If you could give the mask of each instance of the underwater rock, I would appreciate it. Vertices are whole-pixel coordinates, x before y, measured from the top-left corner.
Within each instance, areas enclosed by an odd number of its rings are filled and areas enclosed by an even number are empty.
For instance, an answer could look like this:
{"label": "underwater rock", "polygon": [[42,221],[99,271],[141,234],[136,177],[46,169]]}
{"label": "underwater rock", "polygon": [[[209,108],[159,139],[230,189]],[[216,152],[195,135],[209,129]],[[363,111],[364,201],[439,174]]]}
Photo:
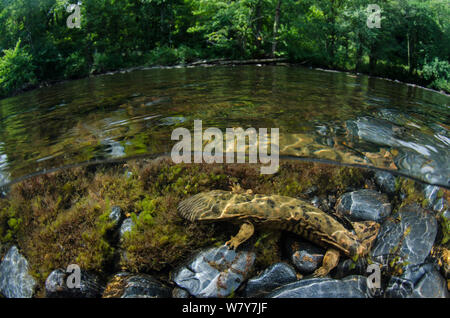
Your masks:
{"label": "underwater rock", "polygon": [[128,218],[124,220],[120,228],[120,238],[122,239],[125,233],[130,232],[131,232],[133,225],[134,227],[134,221],[131,219],[133,218]]}
{"label": "underwater rock", "polygon": [[447,201],[443,198],[441,198],[437,200],[436,201],[432,208],[435,212],[441,212],[449,206]]}
{"label": "underwater rock", "polygon": [[336,267],[332,272],[334,278],[340,279],[341,278],[353,275],[366,275],[367,273],[368,261],[364,258],[358,258],[355,263],[352,259],[346,258],[341,260],[340,261]]}
{"label": "underwater rock", "polygon": [[32,298],[36,284],[36,282],[32,276],[28,272],[29,269],[27,260],[19,252],[16,246],[12,246],[6,254],[0,264],[0,294],[7,298]]}
{"label": "underwater rock", "polygon": [[437,221],[433,214],[416,204],[411,204],[401,208],[394,218],[387,219],[382,225],[374,246],[371,251],[371,255],[374,260],[385,265],[393,257],[398,256],[402,261],[412,265],[420,264],[424,262],[427,256],[429,255],[437,234]]}
{"label": "underwater rock", "polygon": [[275,263],[265,270],[259,275],[248,280],[246,287],[244,291],[244,297],[261,297],[270,292],[276,288],[281,286],[292,282],[297,281],[296,271],[289,265],[285,263]]}
{"label": "underwater rock", "polygon": [[426,182],[433,184],[438,184],[450,186],[450,166],[448,158],[450,158],[450,154],[440,153],[442,154],[434,154],[431,156],[424,156],[424,155],[409,151],[402,151],[399,155],[394,158],[394,162],[399,169],[411,176],[414,176]]}
{"label": "underwater rock", "polygon": [[391,212],[391,205],[385,195],[373,190],[367,189],[363,189],[343,194],[338,200],[336,207],[337,213],[347,217],[353,221],[371,221],[382,222]]}
{"label": "underwater rock", "polygon": [[314,196],[310,201],[312,205],[325,212],[331,212],[332,208],[336,202],[336,200],[334,196],[330,195],[328,197],[324,196]]}
{"label": "underwater rock", "polygon": [[122,211],[120,207],[118,206],[113,206],[109,215],[109,219],[115,223],[117,226],[121,220],[122,216]]}
{"label": "underwater rock", "polygon": [[306,279],[291,283],[278,288],[268,295],[266,296],[269,298],[367,298],[371,295],[367,284],[367,278],[363,276],[356,276],[350,276],[340,280],[328,278],[314,278]]}
{"label": "underwater rock", "polygon": [[440,274],[435,268],[432,271],[424,275],[424,277],[420,281],[415,287],[411,298],[450,298],[447,288],[447,282]]}
{"label": "underwater rock", "polygon": [[149,275],[145,274],[138,274],[134,275],[129,273],[117,273],[110,281],[107,285],[103,294],[103,298],[167,298],[171,297],[171,289],[156,279]]}
{"label": "underwater rock", "polygon": [[428,185],[424,187],[424,192],[425,198],[427,201],[427,206],[428,208],[432,208],[436,202],[437,200],[437,196],[440,189],[438,186]]}
{"label": "underwater rock", "polygon": [[225,246],[215,247],[204,250],[193,256],[191,260],[186,265],[179,268],[171,275],[175,283],[180,287],[188,291],[192,296],[205,298],[206,297],[227,297],[239,287],[247,277],[251,270],[255,259],[255,253],[240,249],[235,251]]}
{"label": "underwater rock", "polygon": [[79,286],[71,287],[69,285],[77,282],[74,276],[76,272],[67,272],[63,269],[56,269],[46,278],[45,287],[46,296],[50,298],[93,298],[100,297],[104,288],[104,285],[102,281],[96,274],[88,272],[82,269],[80,271],[80,277]]}
{"label": "underwater rock", "polygon": [[377,145],[396,146],[400,146],[398,139],[398,134],[402,132],[401,128],[385,120],[377,119],[369,117],[361,117],[354,120],[350,120],[346,122],[346,126],[349,133],[350,134],[358,137],[365,141],[373,143]]}
{"label": "underwater rock", "polygon": [[125,148],[118,142],[112,139],[108,138],[103,140],[99,143],[103,146],[104,150],[103,151],[106,156],[106,157],[113,158],[117,158],[125,156]]}
{"label": "underwater rock", "polygon": [[375,181],[381,191],[385,192],[383,193],[391,194],[395,192],[395,186],[396,180],[394,175],[386,171],[382,171],[378,170],[375,173]]}
{"label": "underwater rock", "polygon": [[350,120],[345,123],[349,134],[359,138],[364,141],[375,144],[379,146],[387,146],[397,148],[400,153],[394,157],[394,163],[400,170],[410,175],[432,184],[450,185],[450,165],[448,159],[450,155],[447,144],[432,136],[427,135],[415,130],[409,130],[402,126],[398,126],[388,121],[369,117],[360,117],[354,120]]}
{"label": "underwater rock", "polygon": [[172,290],[172,298],[188,298],[190,297],[189,293],[185,290],[181,288],[177,287]]}
{"label": "underwater rock", "polygon": [[309,242],[298,239],[288,238],[286,241],[286,246],[287,254],[294,265],[302,274],[309,274],[313,272],[318,268],[319,268],[322,261],[325,253],[324,249]]}
{"label": "underwater rock", "polygon": [[445,279],[441,275],[434,265],[429,263],[427,264],[423,264],[408,266],[404,274],[398,277],[394,276],[390,279],[388,286],[384,295],[388,298],[448,298],[447,284]]}

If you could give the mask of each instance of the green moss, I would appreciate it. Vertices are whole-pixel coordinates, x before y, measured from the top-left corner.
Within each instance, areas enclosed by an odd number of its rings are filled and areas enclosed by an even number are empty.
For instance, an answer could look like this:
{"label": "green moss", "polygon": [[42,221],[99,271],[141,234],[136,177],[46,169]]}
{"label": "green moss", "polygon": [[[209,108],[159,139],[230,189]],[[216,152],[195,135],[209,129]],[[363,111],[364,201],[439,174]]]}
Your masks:
{"label": "green moss", "polygon": [[397,193],[401,194],[404,198],[399,199],[397,203],[398,203],[398,208],[409,204],[416,203],[420,205],[425,208],[428,205],[428,201],[419,185],[417,183],[410,179],[398,178],[398,188]]}
{"label": "green moss", "polygon": [[441,243],[442,245],[446,245],[449,241],[450,243],[450,220],[441,215],[439,219],[440,221],[442,231],[442,235],[443,235]]}
{"label": "green moss", "polygon": [[273,264],[281,261],[280,241],[281,233],[280,231],[265,231],[260,233],[257,237],[255,244],[253,245],[253,249],[256,254],[255,265],[255,270],[258,271],[263,270]]}

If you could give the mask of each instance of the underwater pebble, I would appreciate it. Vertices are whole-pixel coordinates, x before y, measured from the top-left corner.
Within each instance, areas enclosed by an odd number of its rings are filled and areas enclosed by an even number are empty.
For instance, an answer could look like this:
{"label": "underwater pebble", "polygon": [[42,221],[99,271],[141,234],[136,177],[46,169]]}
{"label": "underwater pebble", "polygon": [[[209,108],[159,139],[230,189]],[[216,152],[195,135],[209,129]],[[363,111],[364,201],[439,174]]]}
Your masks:
{"label": "underwater pebble", "polygon": [[383,223],[371,253],[372,258],[379,263],[386,264],[387,260],[392,259],[392,251],[396,251],[395,255],[399,256],[403,262],[407,262],[411,265],[422,264],[429,255],[437,234],[437,221],[433,214],[425,210],[415,203],[401,208],[394,218],[390,218]]}
{"label": "underwater pebble", "polygon": [[367,273],[368,261],[364,258],[358,258],[355,263],[352,259],[346,258],[342,259],[341,259],[335,269],[334,268],[332,272],[334,278],[338,278],[339,279],[347,276],[356,275],[366,275]]}
{"label": "underwater pebble", "polygon": [[295,270],[289,265],[285,263],[275,263],[265,270],[259,275],[248,280],[246,287],[244,291],[244,297],[261,297],[270,292],[276,288],[291,282],[297,281],[297,276]]}
{"label": "underwater pebble", "polygon": [[347,217],[353,221],[371,221],[382,222],[391,212],[391,205],[385,195],[373,190],[365,189],[355,191],[343,194],[337,201],[336,210],[338,213]]}
{"label": "underwater pebble", "polygon": [[104,286],[103,282],[96,274],[88,272],[82,269],[80,272],[80,284],[79,288],[72,288],[68,287],[67,282],[75,283],[72,276],[76,272],[67,272],[63,269],[56,269],[46,278],[45,287],[46,296],[50,298],[95,298],[101,296]]}
{"label": "underwater pebble", "polygon": [[189,293],[185,290],[177,287],[172,290],[172,298],[188,298],[190,297]]}
{"label": "underwater pebble", "polygon": [[229,249],[225,246],[215,247],[204,250],[193,256],[187,264],[177,269],[171,276],[176,284],[180,287],[188,291],[192,296],[205,298],[206,297],[227,297],[237,289],[245,280],[252,269],[255,258],[255,253],[240,249],[236,251]]}
{"label": "underwater pebble", "polygon": [[278,288],[268,295],[266,296],[269,298],[368,298],[370,294],[367,284],[367,278],[364,276],[356,276],[350,276],[340,280],[328,278],[314,278],[306,279],[291,283]]}
{"label": "underwater pebble", "polygon": [[160,281],[149,275],[145,274],[118,273],[108,282],[103,295],[104,298],[167,298],[171,297],[171,289]]}
{"label": "underwater pebble", "polygon": [[322,261],[325,253],[324,249],[306,241],[301,240],[297,239],[288,238],[286,241],[287,253],[295,267],[303,274],[309,274],[313,272],[318,268],[319,268]]}
{"label": "underwater pebble", "polygon": [[32,298],[36,284],[36,282],[32,276],[28,272],[29,269],[27,260],[19,252],[16,246],[12,246],[6,254],[0,264],[0,294],[7,298]]}
{"label": "underwater pebble", "polygon": [[447,283],[433,264],[418,264],[420,265],[408,266],[404,274],[398,277],[394,276],[390,279],[388,286],[384,295],[388,298],[448,298],[449,296],[447,289]]}
{"label": "underwater pebble", "polygon": [[361,117],[354,120],[350,120],[346,122],[346,126],[349,133],[354,136],[358,137],[365,141],[373,143],[377,145],[395,146],[399,146],[397,134],[399,130],[397,126],[385,120],[377,119],[369,117]]}
{"label": "underwater pebble", "polygon": [[113,206],[109,215],[109,219],[115,223],[115,224],[119,224],[120,220],[121,220],[122,212],[121,208],[118,206]]}
{"label": "underwater pebble", "polygon": [[124,220],[120,228],[120,239],[121,237],[121,240],[125,233],[130,232],[131,232],[133,225],[134,227],[134,223],[132,219],[133,218],[128,218]]}
{"label": "underwater pebble", "polygon": [[395,186],[396,180],[393,174],[390,173],[386,171],[382,171],[378,170],[375,173],[375,181],[378,186],[380,190],[388,194],[391,194],[395,192]]}
{"label": "underwater pebble", "polygon": [[427,206],[428,208],[432,208],[436,202],[437,200],[437,196],[440,189],[438,186],[426,185],[428,186],[425,186],[423,191],[425,196],[425,199],[427,199]]}
{"label": "underwater pebble", "polygon": [[331,196],[329,196],[330,198],[328,198],[324,196],[314,196],[310,201],[312,205],[325,212],[326,212],[330,211],[332,206],[334,206],[334,205],[330,203],[330,201]]}
{"label": "underwater pebble", "polygon": [[441,198],[437,200],[433,207],[433,210],[437,212],[442,212],[445,208],[449,206],[447,201],[442,198]]}

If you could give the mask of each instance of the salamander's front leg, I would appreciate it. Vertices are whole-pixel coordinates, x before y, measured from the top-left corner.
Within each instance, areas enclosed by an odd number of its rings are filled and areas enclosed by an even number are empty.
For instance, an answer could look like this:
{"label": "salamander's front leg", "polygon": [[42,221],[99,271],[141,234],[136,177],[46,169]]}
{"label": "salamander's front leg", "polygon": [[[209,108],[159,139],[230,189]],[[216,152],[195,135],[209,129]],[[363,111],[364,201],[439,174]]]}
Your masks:
{"label": "salamander's front leg", "polygon": [[314,277],[322,277],[327,275],[332,269],[336,267],[339,261],[340,256],[340,252],[337,250],[331,248],[327,250],[325,254],[322,262],[322,266],[316,270],[313,274]]}
{"label": "salamander's front leg", "polygon": [[242,224],[238,233],[236,236],[232,236],[230,240],[225,243],[230,249],[237,249],[238,246],[250,238],[254,233],[254,227],[252,223],[248,222]]}

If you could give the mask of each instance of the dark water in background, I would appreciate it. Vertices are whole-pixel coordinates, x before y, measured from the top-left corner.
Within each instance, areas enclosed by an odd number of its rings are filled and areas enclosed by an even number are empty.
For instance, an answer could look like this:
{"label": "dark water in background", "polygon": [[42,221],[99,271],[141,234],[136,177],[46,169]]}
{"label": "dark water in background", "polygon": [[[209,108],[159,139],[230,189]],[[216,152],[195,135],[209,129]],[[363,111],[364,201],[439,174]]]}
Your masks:
{"label": "dark water in background", "polygon": [[193,133],[193,119],[203,120],[203,128],[216,127],[224,131],[229,127],[280,128],[280,155],[326,159],[344,163],[353,163],[395,170],[429,183],[450,186],[450,97],[428,90],[380,79],[295,67],[271,66],[239,66],[159,69],[141,70],[68,82],[28,92],[16,97],[0,100],[0,185],[18,178],[42,170],[86,161],[170,152],[175,142],[170,140],[172,131],[177,127],[186,127]]}

